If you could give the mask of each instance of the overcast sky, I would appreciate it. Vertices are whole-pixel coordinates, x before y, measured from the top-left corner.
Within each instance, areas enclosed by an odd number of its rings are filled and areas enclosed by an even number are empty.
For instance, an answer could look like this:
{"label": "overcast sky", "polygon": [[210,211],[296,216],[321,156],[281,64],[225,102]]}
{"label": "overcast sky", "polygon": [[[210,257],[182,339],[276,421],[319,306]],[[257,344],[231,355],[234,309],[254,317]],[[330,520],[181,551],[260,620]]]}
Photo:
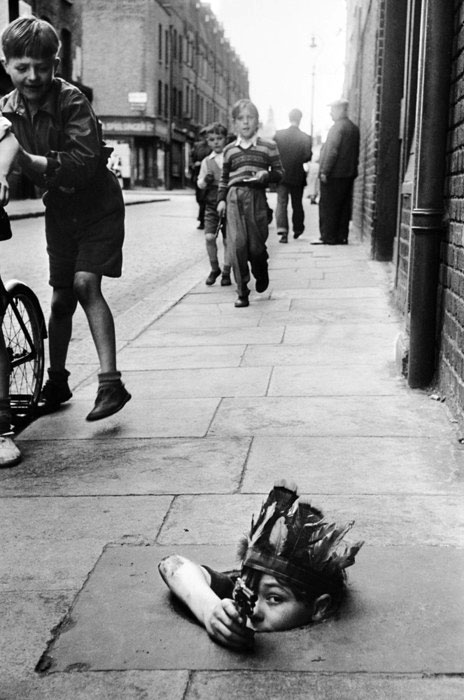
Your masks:
{"label": "overcast sky", "polygon": [[[345,0],[209,0],[211,9],[224,27],[226,36],[249,69],[250,87],[250,97],[259,107],[261,120],[266,123],[269,107],[273,108],[277,128],[284,128],[288,125],[287,114],[292,107],[299,107],[304,113],[302,128],[310,132],[312,66],[316,60],[314,123],[316,132],[325,132],[332,123],[329,114],[328,102],[341,96],[343,85],[343,68],[345,53]],[[309,49],[313,34],[318,47],[314,50]]]}

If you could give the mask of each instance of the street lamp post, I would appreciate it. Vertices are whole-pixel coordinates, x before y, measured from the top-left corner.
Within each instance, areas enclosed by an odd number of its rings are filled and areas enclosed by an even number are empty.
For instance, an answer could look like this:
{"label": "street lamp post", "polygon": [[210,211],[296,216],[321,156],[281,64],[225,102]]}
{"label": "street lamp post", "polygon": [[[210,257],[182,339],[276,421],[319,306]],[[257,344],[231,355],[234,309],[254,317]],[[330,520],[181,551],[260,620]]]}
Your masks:
{"label": "street lamp post", "polygon": [[310,133],[311,139],[313,139],[314,127],[314,114],[315,92],[316,65],[316,50],[318,46],[314,35],[311,35],[311,42],[309,47],[312,51],[313,57],[311,77],[311,99],[310,122]]}

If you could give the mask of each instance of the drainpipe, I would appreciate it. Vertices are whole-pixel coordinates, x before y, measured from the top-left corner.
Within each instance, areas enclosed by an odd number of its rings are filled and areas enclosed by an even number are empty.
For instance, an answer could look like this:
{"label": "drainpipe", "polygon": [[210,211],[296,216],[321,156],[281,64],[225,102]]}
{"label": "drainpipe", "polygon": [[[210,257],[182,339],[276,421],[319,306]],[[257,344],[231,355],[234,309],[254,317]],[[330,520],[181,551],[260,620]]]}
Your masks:
{"label": "drainpipe", "polygon": [[449,97],[453,27],[453,12],[448,0],[423,0],[422,10],[416,121],[418,132],[416,147],[416,167],[412,216],[410,303],[410,339],[408,373],[408,385],[413,388],[424,388],[431,383],[435,372],[437,297],[440,257],[440,246],[443,229],[444,207],[444,189],[446,146],[450,104]]}

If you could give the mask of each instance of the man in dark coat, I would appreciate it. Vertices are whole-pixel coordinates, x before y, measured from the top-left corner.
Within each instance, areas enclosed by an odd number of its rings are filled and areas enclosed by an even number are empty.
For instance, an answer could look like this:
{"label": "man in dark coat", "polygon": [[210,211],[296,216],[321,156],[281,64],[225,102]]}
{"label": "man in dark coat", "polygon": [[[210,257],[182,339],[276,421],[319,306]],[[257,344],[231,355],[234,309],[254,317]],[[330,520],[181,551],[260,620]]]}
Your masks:
{"label": "man in dark coat", "polygon": [[334,122],[328,133],[326,141],[322,148],[319,167],[320,189],[319,216],[320,240],[312,243],[337,245],[348,243],[349,224],[351,217],[353,184],[358,172],[359,145],[360,137],[359,128],[347,117],[348,107],[348,100],[340,99],[331,104],[331,115]]}
{"label": "man in dark coat", "polygon": [[284,171],[284,175],[277,187],[277,203],[276,216],[277,230],[281,243],[287,243],[289,226],[287,209],[289,196],[291,200],[292,212],[292,223],[295,240],[304,232],[304,213],[302,203],[303,192],[306,182],[306,173],[302,165],[311,159],[312,151],[312,141],[309,135],[300,130],[299,126],[303,113],[298,109],[292,109],[289,115],[290,126],[286,129],[277,131],[274,138],[279,150]]}

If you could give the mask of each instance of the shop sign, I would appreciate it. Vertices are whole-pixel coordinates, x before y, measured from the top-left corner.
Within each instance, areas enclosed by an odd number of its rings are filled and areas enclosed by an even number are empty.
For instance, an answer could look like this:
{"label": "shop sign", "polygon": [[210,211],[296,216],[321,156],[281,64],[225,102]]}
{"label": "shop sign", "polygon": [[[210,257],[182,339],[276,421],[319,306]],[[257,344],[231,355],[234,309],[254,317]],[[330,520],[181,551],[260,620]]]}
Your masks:
{"label": "shop sign", "polygon": [[148,134],[153,134],[153,124],[149,121],[140,119],[142,120],[130,120],[126,121],[110,120],[102,120],[103,128],[106,133],[110,132],[114,133],[135,134],[143,133]]}

